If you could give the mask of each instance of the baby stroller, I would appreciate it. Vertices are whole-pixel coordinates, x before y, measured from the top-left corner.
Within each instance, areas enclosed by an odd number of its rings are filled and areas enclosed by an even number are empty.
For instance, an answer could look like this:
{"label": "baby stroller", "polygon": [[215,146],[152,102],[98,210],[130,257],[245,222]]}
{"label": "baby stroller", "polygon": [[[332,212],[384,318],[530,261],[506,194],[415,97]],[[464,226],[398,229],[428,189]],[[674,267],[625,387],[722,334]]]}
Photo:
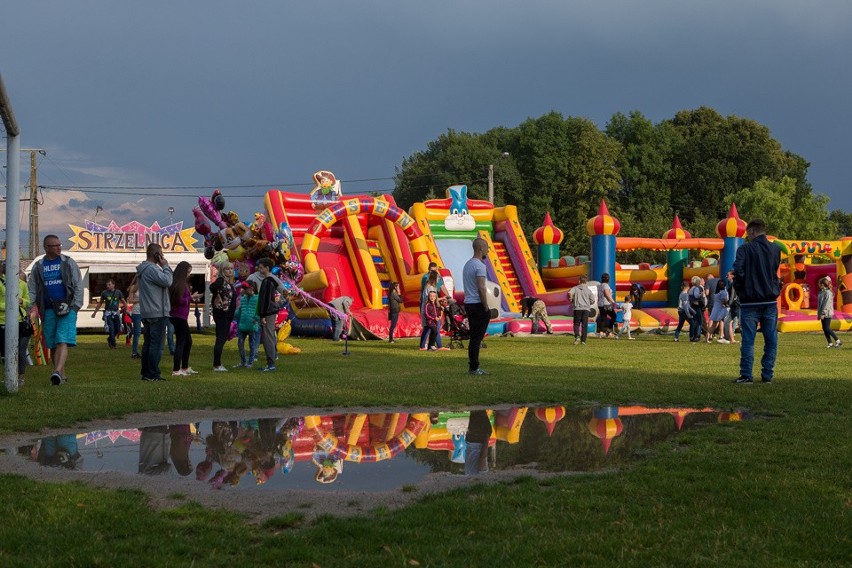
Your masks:
{"label": "baby stroller", "polygon": [[[445,315],[443,327],[446,332],[450,335],[450,341],[449,346],[451,350],[455,348],[462,349],[466,348],[463,341],[470,339],[470,330],[468,320],[463,306],[455,302],[450,302],[445,311]],[[479,348],[486,350],[487,346],[483,340]]]}
{"label": "baby stroller", "polygon": [[455,302],[451,302],[445,310],[444,329],[450,336],[449,348],[453,349],[455,348],[462,349],[466,348],[463,341],[470,338],[468,322],[466,314],[463,306]]}

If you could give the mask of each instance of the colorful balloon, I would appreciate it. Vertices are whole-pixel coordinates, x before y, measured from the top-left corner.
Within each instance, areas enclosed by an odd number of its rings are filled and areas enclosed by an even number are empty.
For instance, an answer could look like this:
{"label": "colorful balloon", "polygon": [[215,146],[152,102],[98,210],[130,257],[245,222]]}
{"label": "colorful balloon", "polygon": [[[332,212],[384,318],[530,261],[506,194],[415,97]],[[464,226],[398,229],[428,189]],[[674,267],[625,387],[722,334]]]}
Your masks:
{"label": "colorful balloon", "polygon": [[224,210],[226,202],[219,189],[215,189],[211,197],[211,201],[217,210],[220,211]]}

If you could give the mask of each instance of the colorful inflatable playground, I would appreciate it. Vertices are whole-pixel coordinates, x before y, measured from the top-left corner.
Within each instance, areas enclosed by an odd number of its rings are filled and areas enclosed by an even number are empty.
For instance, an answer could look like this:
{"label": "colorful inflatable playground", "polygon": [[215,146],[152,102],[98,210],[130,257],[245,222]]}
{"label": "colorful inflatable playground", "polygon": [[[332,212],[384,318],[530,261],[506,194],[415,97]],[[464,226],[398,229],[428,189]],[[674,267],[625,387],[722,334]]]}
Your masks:
{"label": "colorful inflatable playground", "polygon": [[[331,331],[329,302],[342,295],[353,298],[351,339],[384,339],[388,335],[387,290],[390,282],[398,281],[405,305],[395,334],[399,337],[420,335],[419,309],[421,282],[430,262],[437,263],[447,289],[457,302],[463,303],[462,268],[471,255],[471,240],[482,236],[489,244],[488,277],[499,289],[500,315],[488,326],[490,335],[531,333],[531,320],[520,317],[522,298],[532,296],[545,301],[555,332],[572,332],[571,307],[566,293],[584,275],[594,284],[605,272],[614,275],[616,300],[622,300],[636,283],[645,288],[641,309],[632,310],[631,329],[643,331],[668,331],[678,324],[676,305],[682,282],[697,276],[704,278],[723,276],[732,268],[737,248],[744,243],[746,223],[739,218],[735,205],[716,227],[717,238],[693,238],[675,216],[671,230],[659,238],[619,237],[620,224],[602,201],[598,214],[586,222],[591,245],[588,256],[560,256],[559,248],[564,233],[552,223],[549,214],[532,234],[537,254],[532,253],[514,205],[495,207],[488,201],[469,199],[465,185],[450,186],[446,197],[414,204],[407,213],[398,207],[391,196],[344,195],[332,171],[314,173],[315,189],[308,195],[271,189],[265,196],[265,214],[255,213],[255,222],[246,227],[232,211],[224,215],[224,199],[215,193],[213,198],[199,198],[195,227],[205,238],[205,254],[211,259],[224,254],[238,265],[238,275],[252,272],[255,258],[266,256],[273,258],[291,296],[289,318],[294,336],[328,336]],[[820,331],[816,314],[817,280],[828,275],[835,284],[837,301],[832,328],[838,331],[852,330],[852,236],[833,241],[793,241],[771,238],[781,251],[783,290],[779,301],[779,327],[780,332]],[[620,265],[617,253],[637,250],[666,251],[666,264]]]}

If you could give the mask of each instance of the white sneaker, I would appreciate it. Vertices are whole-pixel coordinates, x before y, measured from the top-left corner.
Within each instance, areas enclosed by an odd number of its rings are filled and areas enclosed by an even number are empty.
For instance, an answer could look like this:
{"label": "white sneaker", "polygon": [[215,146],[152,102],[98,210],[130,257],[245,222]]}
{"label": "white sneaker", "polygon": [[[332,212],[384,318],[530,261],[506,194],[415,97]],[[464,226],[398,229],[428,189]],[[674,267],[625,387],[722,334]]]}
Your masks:
{"label": "white sneaker", "polygon": [[721,338],[717,340],[718,343],[723,344],[729,344],[730,342],[730,341],[724,338]]}
{"label": "white sneaker", "polygon": [[227,372],[228,370],[227,368],[221,365],[213,368],[213,371],[220,372]]}
{"label": "white sneaker", "polygon": [[183,371],[183,370],[180,370],[176,371],[172,371],[172,376],[185,376],[188,374]]}
{"label": "white sneaker", "polygon": [[842,341],[838,339],[835,343],[834,346],[834,347],[838,348],[842,346]]}
{"label": "white sneaker", "polygon": [[190,367],[187,368],[182,370],[185,375],[192,375],[199,374],[199,373]]}

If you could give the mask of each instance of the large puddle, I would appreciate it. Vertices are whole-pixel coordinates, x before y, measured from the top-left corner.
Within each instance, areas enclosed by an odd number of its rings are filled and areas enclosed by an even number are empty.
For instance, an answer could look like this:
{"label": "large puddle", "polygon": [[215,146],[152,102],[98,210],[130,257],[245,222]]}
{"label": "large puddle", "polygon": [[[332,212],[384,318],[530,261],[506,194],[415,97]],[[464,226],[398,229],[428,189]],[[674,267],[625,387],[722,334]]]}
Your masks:
{"label": "large puddle", "polygon": [[467,411],[391,411],[368,413],[335,412],[300,416],[275,416],[238,420],[215,420],[99,430],[44,437],[13,449],[21,460],[31,460],[56,471],[97,472],[114,471],[165,478],[189,478],[219,491],[321,491],[384,492],[415,487],[428,475],[441,472],[461,475],[503,470],[554,472],[593,471],[622,465],[644,454],[650,446],[688,429],[750,418],[748,413],[705,408],[655,408],[636,406],[567,407],[563,406],[520,406]]}

